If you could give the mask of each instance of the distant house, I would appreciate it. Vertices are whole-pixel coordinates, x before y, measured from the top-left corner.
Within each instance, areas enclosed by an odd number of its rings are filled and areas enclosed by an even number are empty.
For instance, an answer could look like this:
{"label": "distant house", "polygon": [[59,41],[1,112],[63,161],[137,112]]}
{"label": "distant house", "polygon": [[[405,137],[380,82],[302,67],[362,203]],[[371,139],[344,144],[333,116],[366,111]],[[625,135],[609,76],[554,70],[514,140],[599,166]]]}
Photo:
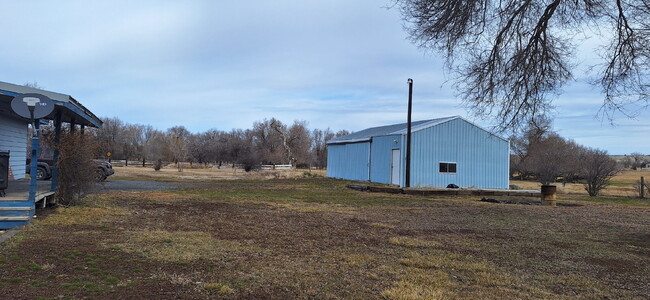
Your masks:
{"label": "distant house", "polygon": [[[410,187],[445,187],[451,183],[461,187],[507,189],[509,184],[509,141],[474,124],[458,116],[412,122],[411,164]],[[405,185],[405,166],[407,125],[404,123],[370,128],[328,141],[327,177],[391,184],[401,186]]]}

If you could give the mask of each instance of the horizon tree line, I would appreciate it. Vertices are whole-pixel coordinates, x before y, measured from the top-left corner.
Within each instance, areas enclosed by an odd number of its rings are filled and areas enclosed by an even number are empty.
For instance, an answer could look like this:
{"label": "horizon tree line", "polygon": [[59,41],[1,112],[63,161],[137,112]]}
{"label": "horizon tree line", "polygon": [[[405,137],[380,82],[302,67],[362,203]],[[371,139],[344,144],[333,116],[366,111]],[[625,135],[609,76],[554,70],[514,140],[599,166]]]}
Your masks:
{"label": "horizon tree line", "polygon": [[105,117],[103,127],[88,129],[98,143],[98,154],[104,157],[110,152],[110,159],[131,161],[138,160],[142,166],[159,160],[170,162],[183,162],[203,164],[214,164],[220,167],[226,164],[233,166],[242,164],[248,169],[261,164],[289,164],[293,167],[304,168],[325,168],[327,161],[327,150],[326,143],[332,138],[349,134],[347,130],[332,131],[330,128],[309,130],[307,121],[297,120],[290,124],[286,124],[275,118],[256,121],[250,129],[232,129],[228,131],[216,129],[210,129],[203,132],[193,133],[181,125],[162,130],[155,129],[151,125],[131,124],[123,121],[116,117],[111,118]]}

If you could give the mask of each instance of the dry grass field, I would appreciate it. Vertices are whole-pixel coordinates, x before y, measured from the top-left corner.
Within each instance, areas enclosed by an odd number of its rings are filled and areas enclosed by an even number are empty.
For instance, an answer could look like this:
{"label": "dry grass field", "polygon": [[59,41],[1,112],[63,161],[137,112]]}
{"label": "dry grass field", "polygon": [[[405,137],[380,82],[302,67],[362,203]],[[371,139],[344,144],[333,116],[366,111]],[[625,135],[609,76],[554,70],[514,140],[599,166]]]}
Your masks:
{"label": "dry grass field", "polygon": [[[646,183],[650,183],[650,170],[641,170],[637,171],[633,170],[624,170],[613,178],[612,179],[609,186],[602,192],[602,196],[627,197],[638,197],[638,193],[635,189],[635,186],[642,176],[645,177]],[[556,183],[558,189],[558,193],[563,194],[576,194],[587,195],[583,184],[571,183],[564,185],[561,183]],[[536,182],[511,180],[511,184],[515,184],[520,186],[525,189],[539,189],[541,185]]]}
{"label": "dry grass field", "polygon": [[57,209],[48,215],[42,215],[22,233],[0,245],[0,288],[5,299],[378,299],[648,299],[650,293],[650,207],[564,200],[578,206],[564,207],[485,203],[471,197],[426,197],[360,192],[344,187],[349,182],[325,178],[290,178],[286,179],[211,181],[202,188],[149,192],[113,192],[90,195],[82,206]]}
{"label": "dry grass field", "polygon": [[224,165],[220,168],[214,167],[206,167],[195,164],[192,168],[186,162],[182,172],[179,172],[177,167],[173,164],[168,165],[157,171],[150,167],[132,166],[123,167],[115,166],[114,169],[116,173],[109,179],[118,180],[123,180],[136,179],[140,180],[181,181],[212,181],[216,180],[261,179],[275,179],[305,177],[318,176],[325,176],[326,170],[262,170],[247,172],[241,169],[233,168]]}

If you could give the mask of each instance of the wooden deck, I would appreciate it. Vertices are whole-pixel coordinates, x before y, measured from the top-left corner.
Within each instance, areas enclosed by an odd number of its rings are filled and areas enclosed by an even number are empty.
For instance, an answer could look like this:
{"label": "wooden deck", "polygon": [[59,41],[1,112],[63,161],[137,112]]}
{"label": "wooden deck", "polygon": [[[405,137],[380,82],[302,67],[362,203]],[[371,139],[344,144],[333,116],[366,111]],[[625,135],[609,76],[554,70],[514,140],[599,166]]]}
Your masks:
{"label": "wooden deck", "polygon": [[[17,180],[9,181],[8,187],[5,191],[5,197],[0,197],[0,201],[6,202],[7,201],[28,201],[29,193],[29,185],[30,183],[28,179],[24,179],[22,180]],[[50,191],[51,187],[51,181],[37,181],[37,186],[36,201],[34,202],[39,202],[48,197],[53,195],[55,193]]]}

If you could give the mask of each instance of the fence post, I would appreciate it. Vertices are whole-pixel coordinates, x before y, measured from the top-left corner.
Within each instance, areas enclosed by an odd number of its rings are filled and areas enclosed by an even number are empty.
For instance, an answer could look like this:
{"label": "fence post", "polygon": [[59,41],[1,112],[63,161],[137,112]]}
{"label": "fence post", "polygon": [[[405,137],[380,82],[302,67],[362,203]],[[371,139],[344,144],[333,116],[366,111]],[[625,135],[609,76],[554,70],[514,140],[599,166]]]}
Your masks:
{"label": "fence post", "polygon": [[645,187],[644,178],[645,177],[641,176],[640,181],[640,195],[643,200],[644,197]]}

